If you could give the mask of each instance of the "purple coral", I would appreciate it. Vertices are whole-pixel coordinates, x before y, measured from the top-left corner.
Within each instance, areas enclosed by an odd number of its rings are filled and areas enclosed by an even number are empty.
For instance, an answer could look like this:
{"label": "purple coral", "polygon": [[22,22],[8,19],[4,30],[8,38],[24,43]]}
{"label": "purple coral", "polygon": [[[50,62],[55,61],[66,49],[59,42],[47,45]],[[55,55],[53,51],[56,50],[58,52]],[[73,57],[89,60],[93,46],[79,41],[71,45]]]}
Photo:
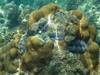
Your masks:
{"label": "purple coral", "polygon": [[80,39],[76,39],[72,40],[67,46],[67,48],[70,52],[77,53],[84,53],[86,51],[87,47],[87,46],[86,42]]}

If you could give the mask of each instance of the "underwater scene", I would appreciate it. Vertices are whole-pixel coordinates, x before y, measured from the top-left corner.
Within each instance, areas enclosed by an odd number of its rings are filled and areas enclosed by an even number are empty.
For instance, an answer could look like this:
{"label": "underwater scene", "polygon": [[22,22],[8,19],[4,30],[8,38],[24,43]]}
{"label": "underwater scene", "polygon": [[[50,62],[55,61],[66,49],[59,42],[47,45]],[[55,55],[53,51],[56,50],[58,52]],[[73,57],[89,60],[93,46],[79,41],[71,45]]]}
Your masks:
{"label": "underwater scene", "polygon": [[0,75],[100,75],[100,0],[0,0]]}

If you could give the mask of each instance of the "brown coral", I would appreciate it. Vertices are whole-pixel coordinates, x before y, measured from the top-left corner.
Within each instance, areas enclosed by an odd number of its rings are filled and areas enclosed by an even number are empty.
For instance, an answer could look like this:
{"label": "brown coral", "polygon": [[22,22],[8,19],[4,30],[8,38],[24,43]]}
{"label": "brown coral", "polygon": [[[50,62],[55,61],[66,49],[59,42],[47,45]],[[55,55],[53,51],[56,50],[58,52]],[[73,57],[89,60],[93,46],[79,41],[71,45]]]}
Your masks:
{"label": "brown coral", "polygon": [[85,40],[89,39],[89,35],[90,37],[89,32],[89,22],[87,18],[83,17],[82,18],[79,22],[78,26],[79,26],[80,33],[80,37],[84,40]]}
{"label": "brown coral", "polygon": [[95,38],[97,33],[96,32],[96,28],[94,26],[90,25],[89,24],[89,29],[90,39],[94,41]]}
{"label": "brown coral", "polygon": [[[20,53],[18,48],[19,42],[21,38],[21,37],[24,33],[24,31],[22,30],[17,30],[17,31],[14,36],[14,40],[3,47],[1,51],[0,52],[0,74],[7,73],[14,73],[18,71],[17,69],[20,68],[21,71],[29,71],[29,75],[43,75],[43,71],[41,70],[40,72],[39,68],[43,66],[44,66],[46,60],[52,59],[51,58],[53,54],[53,50],[52,52],[54,46],[54,42],[50,40],[47,42],[46,43],[40,40],[39,37],[33,36],[29,36],[26,40],[26,51],[22,56]],[[88,47],[85,53],[81,55],[81,60],[88,71],[94,72],[96,67],[97,67],[98,63],[98,57],[97,53],[99,52],[99,46],[94,42],[92,41],[94,40],[96,35],[96,31],[95,27],[89,25],[89,23],[88,19],[84,17],[82,12],[79,10],[73,10],[72,9],[71,14],[74,15],[80,20],[78,24],[76,25],[70,25],[65,28],[65,34],[67,35],[69,31],[69,35],[73,36],[75,37],[69,38],[65,37],[65,39],[65,40],[63,40],[59,40],[58,43],[59,46],[64,47],[66,46],[66,42],[64,41],[67,40],[71,39],[71,40],[76,38],[77,37],[84,40],[89,40],[85,43],[88,43]],[[40,18],[48,16],[50,14],[54,13],[55,11],[61,9],[55,4],[47,4],[49,5],[44,6],[39,10],[33,11],[30,15],[28,22],[28,28],[30,28],[31,24],[37,22]],[[19,63],[21,64],[20,66],[18,62],[17,64],[13,61],[18,58],[21,62]],[[7,56],[7,58],[4,62],[4,60]],[[92,39],[90,42],[89,39]],[[3,65],[3,69],[2,67]]]}
{"label": "brown coral", "polygon": [[17,58],[18,54],[18,50],[15,48],[11,48],[9,52],[9,55],[12,60],[15,60],[13,59]]}
{"label": "brown coral", "polygon": [[[18,64],[20,63],[16,63],[15,57],[16,59],[18,56],[18,43],[20,42],[15,42],[16,39],[20,40],[20,38],[22,34],[19,34],[24,32],[22,31],[20,31],[18,32],[14,35],[14,40],[10,42],[6,45],[2,47],[2,50],[0,52],[0,60],[1,64],[0,65],[0,69],[3,71],[1,72],[0,73],[4,74],[3,73],[7,74],[5,73],[16,73],[18,68]],[[3,65],[3,69],[2,67]]]}
{"label": "brown coral", "polygon": [[[3,69],[5,73],[15,73],[19,70],[17,70],[18,68],[22,70],[23,71],[30,71],[30,73],[28,74],[34,73],[36,75],[38,71],[39,75],[40,73],[40,71],[38,69],[42,66],[44,65],[45,60],[48,60],[52,57],[53,53],[52,51],[54,43],[53,45],[53,41],[50,41],[46,43],[44,43],[36,37],[35,36],[31,36],[26,39],[26,53],[22,55],[19,53],[19,49],[18,48],[19,42],[21,37],[24,32],[21,30],[17,30],[16,34],[14,35],[14,39],[13,41],[8,43],[8,44],[4,46],[0,52],[1,55],[0,58],[1,65],[0,63],[0,68],[2,71],[3,73]],[[21,61],[21,63],[18,62],[18,59],[22,60]],[[42,75],[42,70],[41,73]],[[2,64],[3,62],[3,66]],[[20,64],[22,65],[19,65]]]}
{"label": "brown coral", "polygon": [[92,41],[93,42],[89,42],[88,45],[88,47],[85,53],[81,55],[81,61],[82,61],[84,65],[87,69],[89,71],[95,70],[95,69],[98,65],[98,58],[99,60],[98,55],[99,51],[99,47],[97,43]]}
{"label": "brown coral", "polygon": [[82,19],[83,14],[82,11],[77,9],[78,10],[71,10],[70,12],[71,14],[76,16],[78,19]]}
{"label": "brown coral", "polygon": [[69,43],[71,41],[77,37],[79,37],[79,27],[76,25],[70,25],[66,27],[64,31],[66,32],[64,33],[68,36],[65,36],[65,41]]}
{"label": "brown coral", "polygon": [[46,5],[40,8],[40,10],[36,10],[31,13],[28,20],[28,27],[27,25],[28,29],[29,29],[32,24],[33,23],[37,22],[40,18],[45,17],[50,14],[53,13],[58,9],[60,9],[60,7],[59,7],[55,4],[49,4],[47,5]]}
{"label": "brown coral", "polygon": [[52,13],[53,13],[58,9],[60,9],[60,7],[55,4],[49,4],[47,5],[46,5],[40,8],[40,11],[45,15],[43,16],[47,16]]}
{"label": "brown coral", "polygon": [[36,22],[37,21],[41,18],[44,17],[44,16],[40,10],[36,10],[32,12],[29,17],[28,22],[28,27],[32,25],[31,24]]}
{"label": "brown coral", "polygon": [[7,71],[9,73],[16,73],[18,68],[18,65],[17,65],[13,63],[12,62],[10,59],[11,58],[8,58],[5,63],[4,67],[5,71]]}
{"label": "brown coral", "polygon": [[44,62],[46,60],[50,59],[52,57],[53,53],[52,51],[53,47],[53,41],[50,41],[46,43],[44,43],[35,36],[31,36],[27,38],[26,45],[27,52],[20,58],[22,58],[22,62],[21,66],[23,70],[29,70],[30,71],[36,68],[38,68],[44,65],[43,61]]}
{"label": "brown coral", "polygon": [[80,34],[79,32],[80,35],[80,38],[86,41],[89,40],[94,40],[96,35],[96,28],[94,26],[90,25],[89,20],[86,18],[84,16],[81,10],[71,10],[70,12],[71,14],[76,16],[79,20],[79,22],[77,24],[79,27],[80,32],[79,30]]}

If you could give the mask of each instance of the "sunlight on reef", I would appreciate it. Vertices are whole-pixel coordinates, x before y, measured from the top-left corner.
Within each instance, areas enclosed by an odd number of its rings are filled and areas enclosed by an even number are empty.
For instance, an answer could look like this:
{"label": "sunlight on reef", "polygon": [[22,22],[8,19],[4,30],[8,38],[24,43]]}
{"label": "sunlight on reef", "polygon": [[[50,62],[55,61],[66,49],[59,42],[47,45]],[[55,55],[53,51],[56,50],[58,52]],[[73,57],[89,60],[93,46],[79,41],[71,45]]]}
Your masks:
{"label": "sunlight on reef", "polygon": [[18,0],[5,0],[2,4],[0,8],[0,75],[98,75],[100,74],[99,69],[100,71],[100,46],[99,48],[100,42],[100,33],[99,35],[100,27],[99,25],[100,21],[99,4],[99,0],[92,0],[91,2],[84,0],[85,1],[79,0],[65,0],[63,1],[59,0],[53,1],[55,0],[42,0],[34,1],[30,0],[26,1],[22,0],[16,1]]}

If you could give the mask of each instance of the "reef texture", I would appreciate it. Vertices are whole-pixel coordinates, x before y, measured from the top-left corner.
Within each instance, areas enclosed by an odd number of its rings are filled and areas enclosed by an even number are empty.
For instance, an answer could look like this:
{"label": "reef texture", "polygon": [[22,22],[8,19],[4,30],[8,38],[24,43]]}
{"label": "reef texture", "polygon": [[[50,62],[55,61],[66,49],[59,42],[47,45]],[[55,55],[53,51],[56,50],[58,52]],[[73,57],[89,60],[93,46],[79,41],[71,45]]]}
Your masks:
{"label": "reef texture", "polygon": [[85,16],[89,19],[90,24],[91,24],[96,27],[97,31],[97,35],[95,41],[96,39],[96,41],[100,46],[100,11],[99,13],[100,9],[100,3],[99,5],[100,1],[100,0],[95,0],[89,1],[91,0],[86,1],[86,0],[81,4],[83,5],[81,5],[77,8],[83,11]]}
{"label": "reef texture", "polygon": [[[85,75],[95,75],[99,74],[100,65],[99,64],[99,58],[98,54],[99,52],[99,48],[98,44],[94,41],[95,39],[96,34],[96,30],[94,26],[90,25],[89,21],[83,14],[80,10],[73,10],[69,11],[69,12],[62,9],[57,5],[55,4],[49,4],[42,7],[38,10],[32,11],[34,12],[29,11],[28,9],[24,11],[24,8],[22,12],[21,10],[21,15],[23,16],[19,16],[19,21],[21,18],[20,24],[24,24],[21,22],[24,21],[25,25],[28,21],[27,28],[27,30],[23,30],[19,28],[13,35],[13,39],[10,42],[3,46],[1,50],[0,51],[0,75],[10,75],[8,74],[15,75]],[[29,13],[23,13],[26,11],[32,12],[29,17],[29,18],[22,15],[27,14],[29,15]],[[19,7],[22,9],[23,8],[23,4]],[[4,42],[2,38],[0,42]]]}
{"label": "reef texture", "polygon": [[[7,43],[12,41],[13,37],[13,36],[16,32],[16,30],[20,28],[20,29],[24,29],[25,30],[27,23],[27,22],[29,15],[33,10],[34,9],[29,6],[30,5],[25,6],[22,4],[19,5],[19,7],[13,2],[15,1],[12,1],[9,3],[5,1],[4,2],[1,6],[0,9],[0,38],[2,38],[6,41],[4,42],[8,42]],[[3,46],[2,44],[1,46]]]}
{"label": "reef texture", "polygon": [[44,75],[86,75],[86,71],[81,61],[79,60],[80,56],[79,54],[74,54],[63,48],[58,46],[56,41],[55,44],[55,45],[53,50],[54,54],[50,62],[47,62],[45,66],[42,68],[44,71]]}
{"label": "reef texture", "polygon": [[19,5],[19,7],[13,2],[15,1],[11,1],[10,3],[5,2],[0,8],[0,22],[1,26],[5,26],[11,28],[15,27],[19,25],[25,25],[27,21],[28,17],[31,11],[32,13],[33,10],[29,5],[25,6],[23,4]]}
{"label": "reef texture", "polygon": [[5,4],[1,6],[1,12],[2,10],[1,14],[4,16],[0,17],[2,21],[2,24],[4,24],[4,26],[11,27],[15,27],[12,25],[16,25],[14,26],[18,25],[18,23],[14,24],[15,23],[18,16],[18,12],[19,14],[17,6],[13,1],[10,3],[5,3]]}

